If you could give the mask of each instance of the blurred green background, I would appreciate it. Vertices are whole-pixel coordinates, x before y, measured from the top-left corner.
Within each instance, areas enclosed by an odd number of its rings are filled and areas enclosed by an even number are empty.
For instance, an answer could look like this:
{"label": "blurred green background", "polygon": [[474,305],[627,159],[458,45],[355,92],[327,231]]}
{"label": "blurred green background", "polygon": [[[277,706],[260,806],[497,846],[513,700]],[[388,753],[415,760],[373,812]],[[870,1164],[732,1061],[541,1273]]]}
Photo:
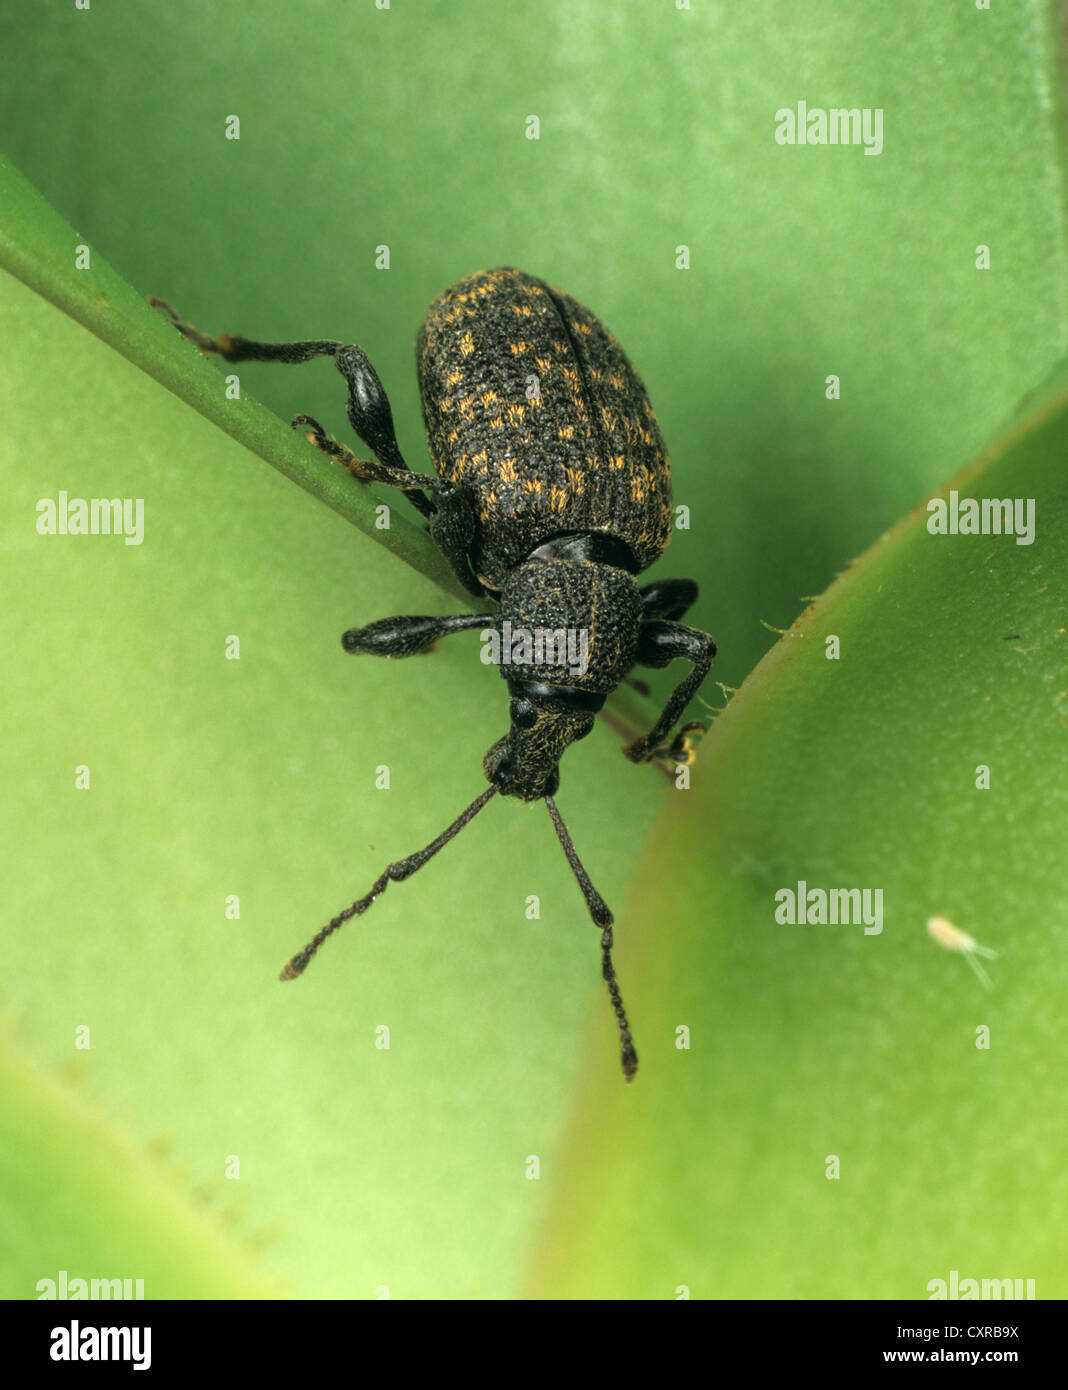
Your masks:
{"label": "blurred green background", "polygon": [[[936,1252],[890,1261],[869,1233],[902,1224],[883,1206],[828,1233],[828,1247],[802,1273],[770,1235],[758,1258],[744,1248],[758,1212],[773,1211],[779,1232],[808,1232],[818,1199],[793,1166],[771,1099],[732,1079],[718,988],[769,1037],[779,1025],[755,978],[722,973],[753,932],[757,957],[778,948],[757,900],[719,902],[718,870],[746,851],[783,883],[819,872],[878,873],[868,853],[849,853],[856,822],[871,813],[863,776],[895,755],[887,650],[854,649],[855,702],[832,708],[807,691],[851,777],[807,803],[791,781],[763,780],[741,835],[713,794],[714,732],[699,762],[708,777],[691,803],[651,770],[631,768],[606,728],[568,755],[559,799],[579,850],[621,922],[619,966],[642,1052],[670,1044],[679,976],[654,966],[686,944],[687,1004],[717,1048],[683,1086],[651,1065],[625,1090],[617,1071],[595,939],[540,808],[496,803],[410,885],[397,885],[297,986],[276,984],[282,962],[336,909],[362,893],[387,861],[431,839],[482,786],[481,757],[507,716],[498,685],[457,637],[426,662],[353,664],[337,645],[345,627],[399,611],[451,612],[463,605],[287,481],[117,352],[7,275],[0,289],[7,738],[4,1001],[17,1039],[3,1151],[11,1206],[0,1276],[8,1297],[61,1268],[111,1274],[159,1268],[147,1295],[213,1295],[266,1289],[303,1296],[923,1295]],[[0,16],[0,147],[92,248],[138,292],[171,300],[203,330],[359,341],[391,396],[402,449],[424,467],[413,338],[433,295],[462,274],[514,263],[566,289],[601,315],[644,375],[693,525],[677,535],[657,574],[690,574],[702,585],[691,617],[719,644],[716,679],[737,687],[804,602],[989,441],[1068,346],[1062,118],[1056,6],[9,3]],[[1020,734],[1016,704],[966,617],[955,571],[923,571],[913,625],[963,654],[936,674],[967,764],[970,717],[992,700],[1006,734]],[[1001,751],[1036,769],[1023,800],[1004,788],[970,853],[996,852],[1012,817],[1024,838],[1006,871],[1018,919],[1053,901],[1026,861],[1065,816],[1048,797],[1042,836],[1031,834],[1064,709],[1042,699],[1038,742]],[[980,1104],[968,1079],[930,1109],[922,1068],[859,1068],[841,1075],[833,1048],[792,1084],[791,1095],[894,1093],[917,1152],[954,1106]],[[146,544],[37,537],[34,506],[60,490],[146,499]],[[343,400],[330,365],[241,367],[243,389],[283,419],[305,411],[345,438]],[[805,101],[884,109],[884,152],[776,144],[775,111]],[[1055,576],[1030,618],[1038,646],[1026,690],[1046,696],[1064,686],[1054,631],[1064,551],[1008,547],[1004,593],[1037,563]],[[797,693],[764,686],[760,744],[746,754],[795,766]],[[63,1127],[82,1136],[87,1173],[129,1165],[150,1215],[120,1221],[121,1195],[90,1178],[76,1203]],[[669,800],[698,851],[681,877],[662,835],[651,842],[630,900],[645,836]],[[800,959],[795,977],[813,993],[790,1013],[815,1056],[826,964]],[[904,985],[881,956],[865,985],[881,1038]],[[699,1221],[672,1200],[657,1154],[701,1178]],[[729,1115],[738,1142],[726,1152],[686,1126],[694,1105]],[[641,1221],[606,1274],[595,1239],[624,1209]],[[969,1134],[958,1151],[993,1185],[1012,1164]],[[1037,1027],[1054,975],[1035,975],[1012,1017]],[[597,1170],[575,1136],[606,1106]],[[1031,461],[1055,516],[1061,498],[1048,452]],[[933,1178],[895,1164],[902,1210]],[[1021,1047],[1000,1096],[1018,1095],[1034,1052]],[[1042,1179],[1025,1237],[1064,1189]],[[876,593],[858,599],[857,631],[875,639]],[[883,801],[878,814],[906,828],[916,799]],[[976,828],[953,826],[932,882]],[[570,1206],[594,1170],[608,1202]],[[892,1016],[915,1037],[931,1002]],[[807,1154],[819,1166],[835,1140],[813,1133]],[[79,1077],[59,1091],[51,1074],[74,1060]],[[74,767],[92,767],[92,791],[74,791]],[[374,790],[375,767],[391,766],[392,790]],[[241,661],[224,660],[229,634],[241,635]],[[74,1030],[88,1025],[92,1046],[75,1052]],[[826,377],[841,377],[841,400],[826,399]]]}

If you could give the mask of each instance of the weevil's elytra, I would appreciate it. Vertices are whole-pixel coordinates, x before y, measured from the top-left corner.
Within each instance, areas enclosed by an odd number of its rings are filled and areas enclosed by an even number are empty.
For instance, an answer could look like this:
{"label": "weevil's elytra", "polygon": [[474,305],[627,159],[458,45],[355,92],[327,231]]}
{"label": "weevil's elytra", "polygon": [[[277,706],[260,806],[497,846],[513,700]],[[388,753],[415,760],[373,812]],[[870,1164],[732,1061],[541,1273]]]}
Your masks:
{"label": "weevil's elytra", "polygon": [[428,310],[417,343],[418,371],[428,443],[440,476],[458,487],[473,490],[480,524],[470,559],[485,588],[500,591],[510,574],[543,540],[564,530],[612,535],[629,547],[631,572],[643,571],[665,551],[673,532],[669,459],[643,384],[613,337],[582,304],[520,271],[505,269],[474,275],[441,293]]}
{"label": "weevil's elytra", "polygon": [[[445,846],[498,792],[527,801],[543,799],[593,921],[601,928],[602,970],[620,1032],[623,1071],[628,1082],[637,1070],[637,1056],[612,963],[612,915],[591,882],[555,804],[561,758],[570,744],[586,736],[609,693],[638,665],[661,669],[678,657],[692,664],[651,731],[623,750],[632,761],[687,758],[686,726],[666,742],[709,669],[716,649],[710,636],[678,621],[698,596],[692,579],[661,580],[639,587],[635,578],[663,554],[672,536],[672,499],[669,460],[644,385],[613,336],[583,304],[520,270],[504,268],[471,275],[437,296],[417,337],[417,360],[424,419],[435,475],[410,472],[400,452],[386,393],[362,348],[330,339],[276,344],[200,333],[159,300],[184,336],[227,359],[300,363],[331,355],[348,386],[347,418],[376,460],[360,460],[309,416],[296,417],[316,445],[360,478],[399,488],[427,519],[429,532],[470,594],[499,599],[498,611],[446,617],[410,616],[382,619],[344,633],[343,646],[349,653],[401,657],[429,651],[445,634],[472,629],[535,635],[520,657],[498,667],[509,691],[510,730],[487,751],[482,768],[489,785],[430,845],[387,866],[368,893],[332,919],[284,968],[281,979],[296,978],[329,935],[369,907],[391,882],[409,877]],[[581,634],[585,659],[577,666],[565,657],[556,635]]]}

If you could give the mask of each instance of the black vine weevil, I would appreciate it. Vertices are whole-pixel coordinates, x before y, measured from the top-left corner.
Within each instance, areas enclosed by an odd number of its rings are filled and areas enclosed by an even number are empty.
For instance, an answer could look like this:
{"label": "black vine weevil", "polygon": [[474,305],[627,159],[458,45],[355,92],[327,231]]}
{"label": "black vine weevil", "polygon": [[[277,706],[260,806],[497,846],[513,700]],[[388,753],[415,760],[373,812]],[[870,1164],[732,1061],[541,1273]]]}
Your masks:
{"label": "black vine weevil", "polygon": [[[637,664],[658,669],[684,657],[694,669],[676,688],[652,731],[623,750],[632,761],[686,757],[685,727],[670,746],[661,746],[709,670],[716,649],[710,636],[677,621],[698,596],[692,580],[661,580],[639,589],[634,578],[661,556],[670,541],[673,521],[669,460],[645,388],[615,339],[583,304],[513,267],[478,273],[445,290],[428,309],[416,346],[424,422],[437,476],[410,472],[399,450],[387,395],[361,347],[325,340],[278,344],[200,334],[160,300],[184,336],[226,359],[298,363],[329,355],[348,384],[347,418],[376,461],[359,460],[309,416],[297,416],[317,446],[360,478],[399,488],[428,520],[430,533],[468,593],[500,600],[498,612],[441,617],[407,616],[384,619],[344,633],[343,646],[349,653],[401,657],[427,651],[444,634],[478,628],[501,636],[538,634],[500,667],[510,693],[510,730],[484,757],[488,787],[431,844],[386,868],[367,894],[332,919],[284,968],[281,979],[295,979],[332,931],[366,910],[390,882],[408,878],[459,832],[498,791],[528,801],[544,798],[559,840],[601,936],[603,973],[621,1032],[623,1072],[629,1081],[638,1063],[611,959],[613,917],[584,870],[554,801],[563,751],[589,733],[606,698]],[[584,659],[576,665],[563,643],[570,634],[582,634]]]}

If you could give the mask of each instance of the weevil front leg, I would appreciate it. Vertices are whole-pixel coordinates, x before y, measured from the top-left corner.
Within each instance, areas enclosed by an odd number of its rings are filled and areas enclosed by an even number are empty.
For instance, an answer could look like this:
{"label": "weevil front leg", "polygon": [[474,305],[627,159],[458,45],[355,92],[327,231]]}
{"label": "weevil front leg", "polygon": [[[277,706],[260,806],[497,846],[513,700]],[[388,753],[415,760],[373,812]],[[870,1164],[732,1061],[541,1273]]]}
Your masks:
{"label": "weevil front leg", "polygon": [[494,628],[497,620],[493,614],[463,614],[440,617],[426,616],[401,616],[379,620],[364,627],[352,629],[343,634],[342,645],[347,652],[360,655],[369,654],[391,658],[406,657],[430,651],[438,639],[455,632],[479,628]]}
{"label": "weevil front leg", "polygon": [[685,708],[707,675],[716,651],[715,643],[708,634],[680,623],[661,619],[647,619],[640,625],[637,664],[661,670],[677,657],[693,662],[694,670],[676,687],[656,724],[649,734],[623,749],[625,755],[633,761],[640,762],[659,756],[680,758],[685,749],[684,737],[687,730],[700,726],[686,725],[672,744],[662,747],[663,740],[668,736]]}

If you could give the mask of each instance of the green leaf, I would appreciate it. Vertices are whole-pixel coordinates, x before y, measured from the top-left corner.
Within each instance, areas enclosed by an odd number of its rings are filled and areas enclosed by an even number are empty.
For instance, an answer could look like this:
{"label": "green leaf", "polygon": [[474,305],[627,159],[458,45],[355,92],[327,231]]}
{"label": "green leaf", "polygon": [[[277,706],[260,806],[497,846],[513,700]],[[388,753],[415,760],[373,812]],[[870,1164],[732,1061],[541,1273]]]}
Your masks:
{"label": "green leaf", "polygon": [[[951,485],[963,497],[1034,500],[1034,543],[1009,535],[932,535],[926,506],[917,509],[857,562],[780,640],[732,702],[698,763],[691,792],[679,794],[657,824],[629,900],[620,968],[637,984],[629,1001],[643,1038],[641,1090],[613,1095],[591,1071],[564,1152],[566,1182],[541,1237],[532,1292],[538,1296],[672,1298],[681,1284],[696,1298],[926,1298],[933,1278],[1035,1278],[1039,1298],[1066,1296],[1061,1232],[1068,1217],[1068,1181],[1061,1155],[1063,1081],[1068,1050],[1060,1020],[1068,973],[1063,930],[1063,848],[1068,821],[1064,768],[1068,711],[1068,474],[1068,362],[1014,427]],[[878,889],[883,907],[863,924],[787,924],[776,917],[780,889],[806,895],[810,889]],[[996,953],[988,994],[962,958],[940,949],[925,928],[928,917],[943,917]]]}
{"label": "green leaf", "polygon": [[68,314],[249,449],[380,543],[388,542],[391,549],[451,593],[461,592],[442,557],[427,537],[399,513],[385,532],[377,522],[374,494],[365,487],[354,486],[350,475],[309,450],[303,436],[283,431],[279,420],[243,391],[236,397],[201,353],[178,334],[165,314],[150,307],[54,210],[10,162],[0,157],[0,203],[5,209],[0,231],[0,265]]}
{"label": "green leaf", "polygon": [[[287,1292],[269,1281],[257,1268],[260,1251],[250,1243],[244,1247],[223,1228],[240,1217],[234,1204],[239,1184],[218,1182],[196,1193],[184,1190],[181,1173],[166,1170],[162,1155],[150,1156],[127,1136],[118,1132],[86,1101],[71,1078],[61,1085],[15,1046],[9,1025],[0,1039],[0,1214],[4,1236],[0,1262],[0,1293],[6,1299],[38,1298],[46,1295],[48,1280],[56,1287],[77,1279],[130,1279],[146,1299],[219,1298],[278,1298]],[[203,1207],[214,1201],[214,1217]]]}
{"label": "green leaf", "polygon": [[[598,941],[543,809],[498,799],[411,884],[396,885],[364,920],[350,925],[297,983],[279,984],[281,965],[338,909],[366,891],[386,863],[431,840],[485,784],[480,758],[508,721],[498,677],[479,663],[477,634],[456,638],[430,657],[395,663],[347,657],[338,640],[344,627],[392,612],[446,612],[454,602],[409,566],[267,468],[250,468],[247,450],[9,275],[0,277],[0,339],[20,346],[4,365],[13,403],[0,442],[10,524],[0,562],[7,650],[20,653],[5,681],[19,736],[0,743],[0,776],[13,792],[0,807],[0,838],[15,847],[5,877],[5,994],[33,1051],[55,1066],[74,1055],[77,1028],[89,1027],[85,1098],[138,1139],[163,1135],[194,1186],[222,1192],[229,1155],[240,1159],[241,1235],[272,1231],[269,1274],[299,1295],[432,1296],[445,1287],[470,1296],[513,1279],[539,1212],[523,1168],[533,1142],[548,1144],[580,1061],[587,1015],[599,1022],[608,1077],[618,1083],[610,1010],[600,992]],[[602,727],[572,754],[559,802],[598,885],[616,899],[639,842],[670,789],[662,776],[618,756],[619,736]],[[144,499],[144,540],[37,534],[37,502],[69,496]],[[483,1269],[439,1230],[440,1213],[479,1201]],[[96,1271],[100,1248],[71,1230],[63,1269]],[[31,1247],[16,1266],[27,1295],[47,1272]],[[485,1108],[487,1087],[494,1093],[493,1124],[469,1122]],[[20,1170],[51,1161],[31,1148]],[[540,898],[540,918],[527,918],[529,895]],[[386,764],[391,790],[375,789]],[[234,635],[241,659],[226,659]]]}
{"label": "green leaf", "polygon": [[[783,1177],[775,1125],[791,1117],[789,1083],[756,1065],[797,1051],[818,1072],[819,1020],[783,928],[749,931],[753,866],[708,890],[735,814],[753,865],[786,871],[813,850],[851,874],[868,870],[880,810],[849,756],[836,820],[805,838],[805,802],[783,791],[775,808],[700,789],[721,740],[755,763],[801,741],[781,655],[769,690],[708,739],[688,796],[618,756],[619,736],[602,727],[563,764],[560,805],[593,879],[620,916],[620,971],[643,1062],[634,1086],[623,1087],[593,932],[543,811],[496,800],[438,859],[343,932],[298,984],[279,985],[277,969],[329,915],[365,891],[386,862],[430,840],[482,787],[481,756],[506,723],[500,687],[463,637],[412,663],[353,662],[338,647],[343,628],[392,613],[454,611],[456,591],[406,503],[386,536],[373,532],[373,497],[314,454],[286,423],[307,412],[344,438],[341,383],[328,362],[293,370],[243,363],[241,401],[142,298],[163,295],[202,328],[280,340],[322,335],[361,342],[389,390],[405,456],[424,468],[411,344],[427,304],[446,284],[480,267],[515,263],[575,293],[607,321],[645,378],[672,451],[676,496],[692,517],[652,575],[693,574],[703,589],[691,620],[718,638],[717,679],[737,686],[799,604],[983,445],[1068,343],[1056,7],[1044,0],[982,12],[919,2],[861,12],[820,0],[791,14],[772,6],[546,4],[531,14],[488,3],[305,7],[264,0],[252,20],[221,26],[212,0],[62,13],[39,4],[10,10],[0,108],[8,155],[43,197],[0,166],[0,257],[26,284],[0,276],[5,614],[7,716],[0,829],[8,845],[4,998],[45,1069],[62,1067],[88,1024],[86,1102],[139,1142],[162,1133],[197,1186],[219,1184],[228,1154],[241,1157],[242,1232],[277,1231],[263,1274],[301,1296],[510,1296],[523,1288],[628,1291],[638,1280],[626,1253],[606,1272],[584,1220],[566,1240],[550,1213],[603,1171],[602,1210],[626,1215],[635,1251],[684,1249],[656,1120],[677,1119],[679,1097],[655,1089],[674,1025],[709,1005],[701,923],[708,921],[739,986],[715,1020],[716,1062],[741,1049],[735,1110],[725,1104],[706,1022],[694,1037],[690,1112],[734,1115],[733,1153],[687,1148],[686,1191],[726,1289],[842,1286],[776,1249],[760,1155]],[[971,1003],[975,979],[923,935],[922,914],[908,930],[825,951],[837,999],[866,988],[880,947],[915,952],[920,978]],[[776,145],[775,112],[797,102],[884,108],[884,152]],[[856,1293],[917,1285],[884,1257],[896,1223],[892,1146],[853,1231],[840,1227]],[[34,508],[58,494],[145,499],[145,542],[37,535]],[[977,907],[981,893],[941,910],[1000,950],[990,1002],[999,1004],[1020,958]],[[973,629],[937,598],[910,626],[972,660]],[[959,1224],[972,1191],[990,1192],[981,1146],[962,1169],[916,1177],[930,1191],[952,1190]],[[841,670],[873,700],[892,687],[884,663],[857,660],[869,627],[860,609]],[[1026,1129],[1003,1183],[1060,1196]],[[584,1146],[568,1139],[567,1115],[627,1103],[632,1117]],[[944,707],[929,693],[910,735],[935,757]],[[577,1259],[523,1284],[529,1253],[553,1239]],[[864,1104],[896,1107],[895,1070],[879,1052]],[[641,844],[666,800],[687,854]],[[938,1127],[940,1091],[914,1095],[914,1068],[905,1075],[917,1126]],[[656,1294],[713,1282],[650,1260]],[[950,819],[942,857],[971,864],[970,832]],[[83,1232],[70,1234],[67,1269],[103,1257]],[[1030,818],[994,783],[987,818]],[[788,1177],[792,1241],[809,1169]],[[678,998],[673,971],[692,941],[698,954]],[[982,890],[1013,880],[987,852]],[[969,684],[947,687],[947,708],[972,710]],[[846,1100],[819,1094],[832,1132]],[[762,991],[784,1007],[755,1024]],[[640,856],[641,892],[620,912]],[[77,244],[91,247],[90,270],[74,270]],[[825,715],[803,737],[832,737]],[[676,670],[651,675],[662,698]]]}

